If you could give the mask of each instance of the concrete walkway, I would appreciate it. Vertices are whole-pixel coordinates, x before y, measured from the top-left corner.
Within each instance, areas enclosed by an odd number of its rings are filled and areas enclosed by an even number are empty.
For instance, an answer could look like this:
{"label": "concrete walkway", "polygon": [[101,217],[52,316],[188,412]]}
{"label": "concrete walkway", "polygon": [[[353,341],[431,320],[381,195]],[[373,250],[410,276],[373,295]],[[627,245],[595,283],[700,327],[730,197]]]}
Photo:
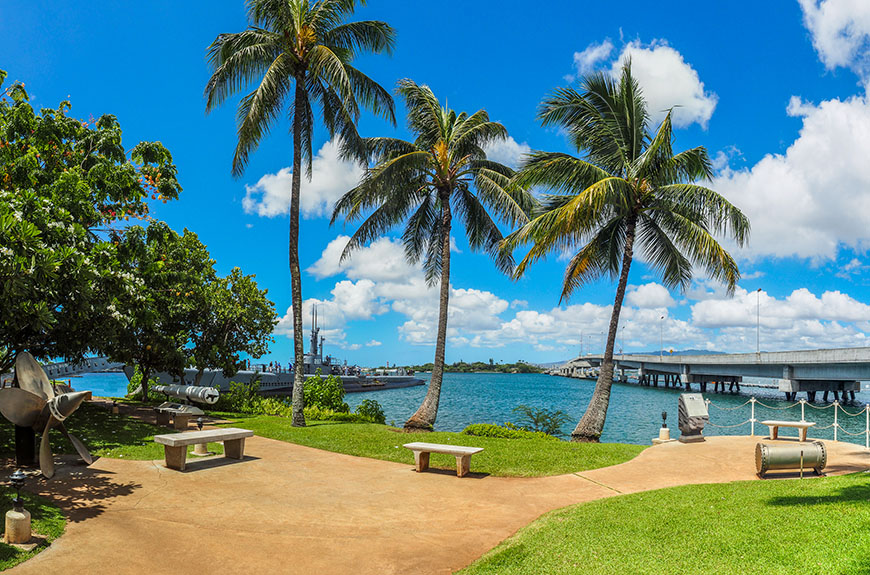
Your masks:
{"label": "concrete walkway", "polygon": [[[343,455],[258,437],[248,440],[244,462],[215,458],[190,461],[186,473],[165,470],[161,461],[129,461],[101,458],[88,468],[71,463],[60,466],[54,480],[38,483],[39,492],[56,500],[70,518],[66,533],[48,549],[10,572],[16,574],[74,573],[79,574],[178,573],[410,574],[447,574],[465,566],[546,511],[624,493],[685,484],[754,479],[754,447],[759,437],[715,437],[702,444],[669,444],[647,449],[632,461],[616,466],[582,473],[542,478],[503,478],[473,475],[458,480],[453,471],[417,473],[408,465]],[[843,473],[870,468],[870,453],[855,445],[828,442],[830,473]]]}

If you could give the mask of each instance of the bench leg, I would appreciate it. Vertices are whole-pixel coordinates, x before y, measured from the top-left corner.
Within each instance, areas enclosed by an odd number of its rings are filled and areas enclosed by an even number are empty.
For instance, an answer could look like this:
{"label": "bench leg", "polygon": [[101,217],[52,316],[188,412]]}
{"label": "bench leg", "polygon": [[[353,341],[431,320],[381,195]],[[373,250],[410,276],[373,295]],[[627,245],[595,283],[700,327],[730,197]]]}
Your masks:
{"label": "bench leg", "polygon": [[188,414],[176,414],[174,417],[174,429],[179,430],[186,430],[189,425],[189,421],[191,416]]}
{"label": "bench leg", "polygon": [[807,438],[807,433],[808,429],[806,428],[800,428],[799,433],[799,441],[801,442],[805,442]]}
{"label": "bench leg", "polygon": [[463,477],[469,472],[470,468],[470,455],[456,455],[457,477]]}
{"label": "bench leg", "polygon": [[184,472],[186,463],[187,446],[177,446],[179,447],[164,446],[165,450],[165,463],[168,468]]}
{"label": "bench leg", "polygon": [[425,471],[429,468],[430,454],[429,452],[425,452],[415,451],[414,454],[416,471],[421,472]]}
{"label": "bench leg", "polygon": [[769,426],[771,440],[776,440],[778,437],[778,426]]}
{"label": "bench leg", "polygon": [[170,421],[170,416],[167,412],[157,411],[157,425],[164,426],[169,425]]}
{"label": "bench leg", "polygon": [[244,451],[245,437],[240,439],[224,441],[224,445],[225,457],[242,460],[244,456]]}

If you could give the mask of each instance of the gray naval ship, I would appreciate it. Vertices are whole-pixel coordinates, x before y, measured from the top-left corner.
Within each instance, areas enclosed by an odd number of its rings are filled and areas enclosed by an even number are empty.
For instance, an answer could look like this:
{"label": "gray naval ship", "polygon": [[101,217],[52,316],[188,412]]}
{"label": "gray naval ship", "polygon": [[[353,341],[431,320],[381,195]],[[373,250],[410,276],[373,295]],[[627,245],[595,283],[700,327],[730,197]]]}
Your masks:
{"label": "gray naval ship", "polygon": [[[347,365],[347,362],[337,362],[331,357],[322,355],[324,339],[320,334],[316,307],[312,312],[312,328],[310,337],[309,352],[304,354],[303,372],[306,376],[316,374],[318,368],[323,376],[334,375],[342,380],[346,392],[359,392],[401,388],[424,385],[424,381],[414,376],[414,372],[403,368],[396,368],[385,370],[374,370]],[[248,369],[241,370],[228,379],[220,369],[206,369],[201,373],[195,368],[185,368],[183,379],[171,375],[165,372],[152,376],[162,385],[183,384],[218,388],[221,392],[229,390],[230,382],[249,383],[259,377],[261,395],[282,396],[292,394],[294,374],[292,369],[263,365],[250,365]],[[129,381],[133,374],[133,368],[125,365],[124,372]]]}

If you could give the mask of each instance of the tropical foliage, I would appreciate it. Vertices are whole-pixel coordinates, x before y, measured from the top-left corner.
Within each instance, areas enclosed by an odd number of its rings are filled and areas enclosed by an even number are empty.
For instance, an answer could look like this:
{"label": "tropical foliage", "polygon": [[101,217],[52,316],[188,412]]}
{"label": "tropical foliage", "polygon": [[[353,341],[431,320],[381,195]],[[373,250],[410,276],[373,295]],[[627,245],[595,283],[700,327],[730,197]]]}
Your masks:
{"label": "tropical foliage", "polygon": [[509,185],[513,172],[509,167],[487,159],[485,148],[487,144],[507,138],[507,131],[501,124],[491,121],[484,109],[471,114],[459,113],[442,106],[429,87],[409,80],[401,80],[397,90],[408,110],[407,127],[416,137],[413,142],[390,138],[369,138],[365,140],[366,150],[375,159],[358,186],[348,192],[336,203],[332,221],[344,214],[347,222],[363,221],[346,246],[343,258],[404,222],[402,238],[406,257],[412,263],[421,262],[429,285],[440,282],[440,307],[433,369],[426,397],[418,410],[405,424],[405,430],[431,430],[436,420],[444,367],[450,275],[450,240],[454,214],[460,218],[472,250],[482,250],[491,255],[499,269],[509,273],[513,267],[513,257],[499,249],[503,236],[491,214],[510,225],[527,222],[527,214],[533,203],[531,196]]}
{"label": "tropical foliage", "polygon": [[[57,109],[33,110],[23,83],[15,83],[0,92],[0,278],[0,373],[9,369],[17,353],[26,349],[38,358],[64,357],[73,361],[99,349],[112,338],[101,319],[112,313],[109,306],[114,297],[133,297],[139,285],[124,273],[104,232],[116,228],[132,218],[149,219],[148,199],[174,200],[181,190],[170,153],[160,143],[142,142],[128,151],[121,145],[121,128],[115,116],[105,115],[94,121],[83,121],[69,117],[70,102],[61,102]],[[0,69],[0,89],[7,74]]]}
{"label": "tropical foliage", "polygon": [[635,253],[639,253],[651,268],[659,273],[667,288],[688,288],[695,267],[733,291],[740,276],[737,264],[715,237],[727,233],[739,247],[749,238],[749,222],[742,212],[715,192],[697,183],[712,178],[712,166],[703,146],[675,153],[670,112],[655,132],[641,91],[628,63],[618,79],[601,72],[584,77],[579,90],[572,87],[559,89],[541,103],[538,116],[543,126],[563,130],[582,158],[563,153],[533,152],[515,179],[515,185],[549,189],[535,218],[507,238],[504,247],[532,246],[515,270],[515,277],[523,276],[531,264],[553,252],[573,252],[564,276],[561,293],[563,300],[579,288],[606,276],[618,280],[605,354],[596,387],[588,409],[572,434],[576,440],[597,441],[604,427],[613,374],[613,349],[629,272]]}
{"label": "tropical foliage", "polygon": [[[319,106],[324,126],[331,137],[339,137],[345,154],[365,163],[367,152],[357,132],[356,125],[363,107],[395,123],[392,98],[388,92],[351,64],[362,53],[391,53],[394,42],[394,31],[388,24],[378,21],[347,22],[361,0],[247,0],[249,27],[242,32],[219,34],[207,51],[213,73],[206,86],[207,110],[212,110],[233,95],[253,85],[253,90],[242,97],[238,106],[238,140],[232,164],[233,175],[241,176],[252,152],[286,109],[292,126],[293,153],[289,237],[289,262],[291,277],[295,365],[303,365],[302,294],[298,249],[301,170],[303,161],[310,177],[315,116],[313,103]],[[302,371],[296,370],[293,392],[293,425],[304,425],[304,381]]]}
{"label": "tropical foliage", "polygon": [[224,376],[231,377],[237,373],[242,353],[257,359],[267,353],[269,345],[273,340],[271,333],[278,320],[274,304],[267,298],[267,291],[259,288],[252,275],[244,275],[237,266],[225,277],[219,277],[207,284],[189,293],[193,296],[194,309],[191,318],[189,363],[199,370],[195,384],[197,385],[205,368],[220,368]]}

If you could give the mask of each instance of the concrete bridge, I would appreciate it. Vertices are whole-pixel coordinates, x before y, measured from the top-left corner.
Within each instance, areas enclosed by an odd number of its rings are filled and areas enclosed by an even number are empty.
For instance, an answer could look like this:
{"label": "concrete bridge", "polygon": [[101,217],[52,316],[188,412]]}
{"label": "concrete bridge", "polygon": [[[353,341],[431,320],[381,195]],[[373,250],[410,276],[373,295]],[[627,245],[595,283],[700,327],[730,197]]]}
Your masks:
{"label": "concrete bridge", "polygon": [[[809,401],[815,401],[817,392],[823,392],[826,401],[832,392],[835,399],[854,399],[855,392],[860,390],[860,381],[870,381],[870,347],[854,348],[733,354],[687,355],[615,355],[614,360],[618,371],[624,380],[625,370],[635,370],[641,383],[658,385],[660,375],[665,385],[682,385],[691,390],[691,384],[698,384],[702,392],[707,390],[707,384],[713,384],[716,391],[721,385],[723,392],[726,384],[732,389],[739,386],[745,377],[774,379],[778,389],[785,392],[787,400],[794,400],[798,392],[805,392]],[[570,363],[584,362],[597,368],[603,360],[603,355],[591,355],[578,358]]]}

